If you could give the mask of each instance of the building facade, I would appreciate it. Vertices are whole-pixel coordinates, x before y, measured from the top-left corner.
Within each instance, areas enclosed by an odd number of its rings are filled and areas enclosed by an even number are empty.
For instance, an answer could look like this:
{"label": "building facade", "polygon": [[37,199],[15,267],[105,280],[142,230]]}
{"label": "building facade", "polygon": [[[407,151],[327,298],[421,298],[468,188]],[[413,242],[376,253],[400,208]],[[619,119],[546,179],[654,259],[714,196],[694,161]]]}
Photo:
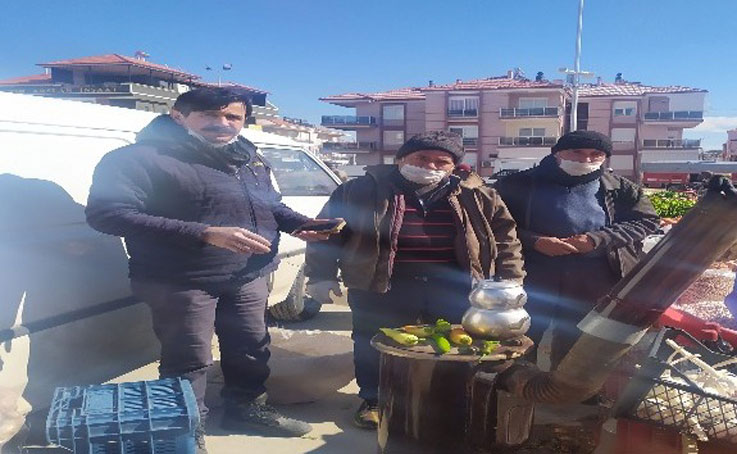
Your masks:
{"label": "building facade", "polygon": [[45,69],[44,74],[0,80],[0,91],[4,91],[82,101],[127,108],[165,113],[169,110],[179,95],[193,88],[207,86],[230,86],[248,93],[254,104],[254,117],[277,115],[277,109],[267,101],[267,92],[259,89],[231,82],[216,84],[203,81],[200,76],[164,65],[148,61],[143,52],[134,57],[117,54],[110,54],[55,61],[38,64]]}
{"label": "building facade", "polygon": [[[530,168],[551,152],[550,148],[567,128],[571,95],[570,88],[561,81],[547,81],[540,72],[534,81],[522,77],[518,71],[510,71],[505,76],[439,85],[431,83],[424,87],[415,87],[370,94],[350,93],[321,98],[324,102],[355,109],[355,116],[323,116],[322,125],[356,132],[356,141],[344,144],[344,153],[356,153],[356,162],[360,164],[389,163],[400,145],[413,134],[434,130],[447,130],[461,133],[467,153],[465,161],[483,176],[490,176],[500,170]],[[700,141],[682,139],[684,128],[694,127],[702,121],[705,91],[686,87],[655,87],[618,80],[612,84],[599,83],[583,86],[579,93],[579,128],[599,131],[613,138],[615,151],[609,165],[622,175],[638,178],[640,160],[690,159],[693,154],[698,158]]]}
{"label": "building facade", "polygon": [[659,87],[619,81],[612,84],[601,83],[583,86],[580,91],[579,117],[583,120],[582,128],[603,133],[612,139],[614,151],[609,164],[616,173],[636,179],[641,173],[640,164],[644,162],[698,160],[701,154],[700,140],[686,139],[682,136],[685,129],[696,127],[703,121],[703,113],[706,91],[687,87],[675,86]]}
{"label": "building facade", "polygon": [[728,130],[727,133],[728,136],[727,141],[723,146],[723,159],[730,161],[737,161],[737,127],[736,129]]}

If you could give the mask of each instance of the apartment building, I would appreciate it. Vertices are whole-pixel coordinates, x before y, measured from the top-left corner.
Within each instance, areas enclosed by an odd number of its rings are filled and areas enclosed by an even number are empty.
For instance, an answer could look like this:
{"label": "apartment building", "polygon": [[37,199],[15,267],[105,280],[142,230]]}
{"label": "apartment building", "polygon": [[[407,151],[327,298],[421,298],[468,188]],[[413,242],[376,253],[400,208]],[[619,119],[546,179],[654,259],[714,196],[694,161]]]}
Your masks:
{"label": "apartment building", "polygon": [[614,151],[609,164],[618,174],[634,178],[639,178],[641,162],[678,160],[699,160],[701,151],[700,140],[683,139],[684,129],[695,127],[703,121],[703,112],[706,90],[677,86],[651,86],[618,80],[610,84],[601,83],[583,86],[580,90],[579,125],[581,129],[595,130],[607,135],[612,139]]}
{"label": "apartment building", "polygon": [[727,141],[723,146],[723,159],[730,161],[737,161],[737,127],[736,129],[728,130],[727,133],[728,136]]}
{"label": "apartment building", "polygon": [[[393,155],[407,137],[420,132],[434,130],[451,130],[462,135],[467,154],[465,161],[483,176],[489,176],[499,170],[530,168],[550,152],[550,148],[567,128],[571,94],[570,88],[561,81],[547,81],[540,72],[534,80],[522,77],[518,71],[510,71],[504,76],[438,85],[431,82],[425,87],[414,87],[371,94],[351,93],[321,98],[324,102],[355,109],[356,116],[323,116],[322,125],[356,132],[356,142],[343,145],[343,152],[356,154],[356,163],[372,164],[393,162]],[[580,91],[579,128],[599,131],[611,137],[615,143],[615,151],[610,164],[618,173],[637,178],[640,160],[689,159],[694,155],[698,158],[700,142],[683,139],[683,129],[696,126],[702,121],[705,90],[682,87],[656,87],[627,82],[618,77],[614,84],[599,83],[583,86]]]}
{"label": "apartment building", "polygon": [[559,138],[563,125],[563,105],[566,94],[563,83],[546,81],[541,76],[532,81],[511,72],[504,76],[468,81],[456,80],[453,84],[436,85],[431,82],[425,87],[415,87],[370,94],[352,93],[325,97],[320,100],[344,107],[355,108],[356,116],[323,116],[322,125],[356,131],[356,142],[345,144],[345,152],[356,153],[356,163],[363,164],[392,163],[396,151],[407,138],[415,134],[432,130],[448,130],[461,134],[467,153],[464,161],[484,175],[490,175],[503,163],[522,168],[532,166],[549,152],[549,147]]}
{"label": "apartment building", "polygon": [[234,82],[211,83],[204,81],[201,76],[147,60],[149,55],[138,51],[134,57],[118,54],[108,54],[55,61],[37,64],[46,71],[42,74],[0,80],[0,91],[82,101],[134,109],[164,113],[170,109],[179,95],[193,88],[202,87],[229,86],[246,93],[251,97],[254,107],[253,118],[268,118],[278,115],[278,108],[266,100],[269,92]]}

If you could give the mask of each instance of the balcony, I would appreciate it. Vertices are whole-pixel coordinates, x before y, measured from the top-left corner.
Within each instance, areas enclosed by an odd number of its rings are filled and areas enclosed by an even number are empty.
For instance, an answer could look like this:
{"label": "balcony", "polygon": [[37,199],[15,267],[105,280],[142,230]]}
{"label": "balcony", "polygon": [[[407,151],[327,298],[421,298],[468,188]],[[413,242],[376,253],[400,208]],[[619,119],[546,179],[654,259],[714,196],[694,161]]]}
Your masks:
{"label": "balcony", "polygon": [[323,145],[323,151],[326,152],[351,153],[369,153],[378,149],[377,142],[325,142]]}
{"label": "balcony", "polygon": [[449,119],[460,118],[474,118],[478,117],[478,109],[447,109],[447,115]]}
{"label": "balcony", "polygon": [[700,148],[700,139],[643,139],[643,148],[672,149],[696,149]]}
{"label": "balcony", "polygon": [[645,121],[649,121],[690,122],[699,122],[703,121],[703,111],[668,111],[664,112],[648,112],[644,113],[643,117]]}
{"label": "balcony", "polygon": [[321,124],[326,127],[350,129],[376,127],[376,118],[372,116],[322,116]]}
{"label": "balcony", "polygon": [[558,139],[557,137],[499,137],[499,146],[528,146],[532,147],[539,146],[550,146],[555,145]]}
{"label": "balcony", "polygon": [[559,107],[541,107],[537,108],[500,108],[500,118],[507,119],[538,117],[555,117],[559,116]]}
{"label": "balcony", "polygon": [[463,146],[472,148],[476,148],[478,144],[478,138],[473,137],[466,137],[462,138]]}

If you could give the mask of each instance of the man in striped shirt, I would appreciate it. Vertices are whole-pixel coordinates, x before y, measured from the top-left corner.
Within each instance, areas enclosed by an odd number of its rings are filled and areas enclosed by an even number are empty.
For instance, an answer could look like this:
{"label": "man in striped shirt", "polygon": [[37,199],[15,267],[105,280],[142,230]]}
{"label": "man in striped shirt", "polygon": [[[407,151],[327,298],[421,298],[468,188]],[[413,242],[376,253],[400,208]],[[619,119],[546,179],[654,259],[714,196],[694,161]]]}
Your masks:
{"label": "man in striped shirt", "polygon": [[356,425],[366,428],[375,428],[378,420],[377,408],[379,355],[369,344],[371,337],[382,327],[395,327],[443,318],[453,323],[460,323],[463,314],[469,306],[468,297],[473,281],[492,278],[518,280],[523,278],[521,246],[517,238],[515,223],[499,196],[475,173],[456,168],[464,153],[460,136],[442,130],[412,137],[397,151],[397,165],[370,166],[366,175],[342,184],[332,195],[319,218],[345,218],[346,226],[340,234],[321,244],[308,245],[306,263],[309,295],[323,303],[331,302],[331,292],[339,295],[338,270],[346,287],[353,318],[354,361],[360,396],[364,401],[355,416]]}

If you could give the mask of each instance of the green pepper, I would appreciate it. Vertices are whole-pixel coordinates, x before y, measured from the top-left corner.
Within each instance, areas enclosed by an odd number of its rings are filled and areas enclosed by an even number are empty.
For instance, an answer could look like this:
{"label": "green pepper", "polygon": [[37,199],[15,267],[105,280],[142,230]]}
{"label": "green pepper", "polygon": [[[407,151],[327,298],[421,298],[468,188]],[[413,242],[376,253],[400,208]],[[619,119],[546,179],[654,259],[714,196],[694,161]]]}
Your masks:
{"label": "green pepper", "polygon": [[444,336],[437,333],[432,336],[437,353],[442,354],[448,353],[450,351],[451,347],[449,340]]}
{"label": "green pepper", "polygon": [[435,327],[435,331],[436,333],[445,334],[450,332],[452,328],[452,325],[447,321],[443,319],[438,319],[436,322]]}
{"label": "green pepper", "polygon": [[480,350],[482,355],[488,355],[495,351],[498,347],[499,347],[500,343],[499,341],[494,341],[484,340],[482,346]]}

